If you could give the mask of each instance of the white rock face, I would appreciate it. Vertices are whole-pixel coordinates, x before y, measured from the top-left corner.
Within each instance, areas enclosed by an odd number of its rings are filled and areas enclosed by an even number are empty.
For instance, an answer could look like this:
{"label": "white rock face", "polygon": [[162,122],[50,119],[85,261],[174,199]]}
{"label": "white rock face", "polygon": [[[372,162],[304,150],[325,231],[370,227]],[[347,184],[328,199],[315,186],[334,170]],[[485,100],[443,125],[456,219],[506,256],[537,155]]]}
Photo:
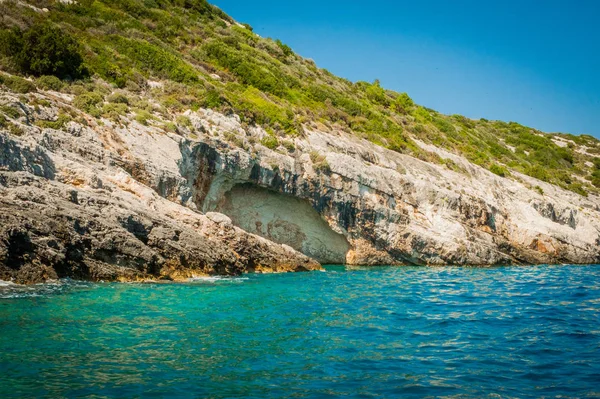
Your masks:
{"label": "white rock face", "polygon": [[[343,132],[324,132],[306,127],[306,136],[286,139],[290,142],[272,151],[259,143],[267,133],[260,127],[243,127],[238,116],[220,114],[211,110],[187,111],[192,127],[179,130],[180,134],[167,133],[158,126],[142,126],[129,114],[120,125],[105,119],[101,125],[88,115],[89,127],[72,121],[60,130],[38,128],[32,122],[39,118],[54,118],[58,106],[69,107],[70,97],[46,96],[52,105],[40,113],[9,93],[0,93],[0,105],[18,105],[24,114],[13,121],[23,129],[23,136],[13,136],[6,130],[0,132],[0,191],[15,202],[1,206],[27,209],[27,201],[59,191],[111,204],[107,209],[98,204],[90,208],[88,218],[104,215],[116,227],[116,210],[129,212],[136,219],[150,220],[156,231],[188,231],[221,244],[224,259],[247,259],[234,270],[260,270],[260,265],[251,262],[241,243],[263,248],[259,262],[274,269],[295,270],[307,259],[288,249],[295,248],[322,260],[358,264],[426,264],[600,263],[600,199],[592,195],[586,198],[523,175],[514,174],[517,180],[498,177],[458,156],[420,142],[420,146],[452,160],[467,172],[460,173],[385,149]],[[165,249],[151,248],[162,267],[170,263]],[[195,266],[197,270],[225,270],[214,258],[210,267]],[[133,262],[137,271],[153,257],[148,255]],[[177,242],[163,232],[158,242]],[[261,239],[232,226],[239,226],[268,239]],[[7,262],[7,251],[0,253],[0,264]],[[77,207],[72,201],[51,206]],[[29,216],[25,209],[18,220],[24,223]],[[32,178],[12,178],[18,173]],[[315,262],[301,268],[314,268]],[[543,195],[534,188],[542,187]]]}
{"label": "white rock face", "polygon": [[[179,168],[184,167],[184,153],[189,152],[188,142],[181,137],[131,122],[128,128],[116,126],[107,120],[101,125],[84,126],[71,121],[60,130],[43,129],[26,123],[34,117],[34,110],[12,95],[0,95],[0,105],[18,104],[23,116],[9,121],[23,129],[23,134],[16,136],[8,130],[0,129],[0,280],[22,283],[35,283],[62,277],[97,280],[180,280],[207,274],[238,274],[246,272],[282,272],[320,269],[319,264],[296,251],[234,227],[227,215],[212,213],[204,215],[196,211],[196,204],[190,200],[193,190]],[[45,117],[50,119],[57,109],[49,109]]]}
{"label": "white rock face", "polygon": [[[198,116],[206,130],[206,146],[192,155],[196,160],[194,180],[196,189],[193,198],[201,209],[214,210],[231,189],[240,184],[250,184],[308,201],[334,231],[343,234],[351,246],[346,256],[346,263],[365,264],[413,263],[422,264],[494,264],[517,263],[591,263],[600,260],[600,227],[599,198],[592,195],[586,198],[524,175],[516,174],[519,181],[499,177],[459,156],[420,142],[423,147],[455,162],[468,172],[463,174],[382,148],[342,132],[334,134],[308,130],[305,138],[295,138],[295,152],[287,153],[282,148],[272,151],[260,145],[254,146],[252,156],[235,144],[224,142],[224,131],[236,131],[244,139],[248,136],[260,139],[263,133],[259,130],[245,132],[236,118],[223,116],[211,111],[201,111]],[[249,228],[256,222],[264,223],[263,216],[245,215],[243,225]],[[327,171],[312,162],[310,153],[318,153],[328,165]],[[532,187],[542,187],[543,195]]]}

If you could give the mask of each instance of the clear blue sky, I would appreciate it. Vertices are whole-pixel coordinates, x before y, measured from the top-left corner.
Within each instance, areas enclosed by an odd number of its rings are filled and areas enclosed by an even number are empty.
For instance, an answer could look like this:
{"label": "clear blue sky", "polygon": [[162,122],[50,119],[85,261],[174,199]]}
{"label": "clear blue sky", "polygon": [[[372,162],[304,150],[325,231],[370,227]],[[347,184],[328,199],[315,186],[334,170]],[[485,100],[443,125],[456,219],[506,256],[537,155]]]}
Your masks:
{"label": "clear blue sky", "polygon": [[380,79],[384,87],[398,91],[405,91],[418,103],[447,114],[459,113],[470,117],[514,121],[549,132],[587,133],[600,138],[600,0],[431,0],[427,1],[381,0],[360,1],[346,0],[209,0],[240,22],[250,23],[258,35],[281,39],[302,56],[315,60],[318,65],[352,81]]}

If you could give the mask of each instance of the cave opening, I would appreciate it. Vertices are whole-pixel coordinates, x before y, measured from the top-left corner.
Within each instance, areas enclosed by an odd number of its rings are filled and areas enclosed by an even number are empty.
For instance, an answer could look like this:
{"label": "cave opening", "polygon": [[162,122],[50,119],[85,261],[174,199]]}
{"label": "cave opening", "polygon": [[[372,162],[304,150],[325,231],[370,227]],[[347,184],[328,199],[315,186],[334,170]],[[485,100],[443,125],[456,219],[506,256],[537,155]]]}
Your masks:
{"label": "cave opening", "polygon": [[233,186],[231,190],[227,191],[216,205],[214,210],[230,217],[235,225],[249,232],[263,237],[275,242],[288,245],[323,264],[346,264],[346,254],[350,251],[351,246],[343,234],[336,232],[307,201],[288,195],[280,193],[247,183]]}

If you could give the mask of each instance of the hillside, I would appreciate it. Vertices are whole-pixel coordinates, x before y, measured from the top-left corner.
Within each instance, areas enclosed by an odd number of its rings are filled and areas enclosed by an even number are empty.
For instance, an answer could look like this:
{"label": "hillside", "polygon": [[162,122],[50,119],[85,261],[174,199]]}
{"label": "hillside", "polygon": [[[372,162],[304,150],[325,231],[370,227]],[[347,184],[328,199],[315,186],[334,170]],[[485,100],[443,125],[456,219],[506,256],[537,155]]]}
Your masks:
{"label": "hillside", "polygon": [[[82,57],[82,64],[75,72],[63,68],[54,75],[76,77],[74,82],[57,85],[61,91],[77,95],[79,106],[93,115],[115,117],[134,112],[141,120],[157,116],[171,123],[165,127],[172,130],[186,121],[177,117],[186,109],[211,108],[224,113],[237,113],[247,125],[260,124],[272,135],[267,140],[271,146],[302,135],[306,125],[330,131],[343,130],[387,148],[453,169],[458,168],[452,161],[426,149],[421,143],[427,143],[463,156],[501,176],[516,179],[522,173],[584,195],[590,192],[597,193],[600,186],[600,144],[594,137],[563,134],[546,134],[513,122],[474,120],[458,115],[447,116],[415,104],[406,93],[398,93],[382,88],[378,82],[349,82],[317,67],[313,61],[300,57],[281,41],[262,38],[253,33],[250,26],[237,23],[221,11],[202,0],[156,1],[127,0],[81,1],[77,2],[36,0],[27,2],[4,1],[1,5],[2,48],[5,54],[1,64],[3,70],[29,76],[52,73],[52,68],[31,70],[20,67],[14,43],[24,38],[31,27],[51,26],[74,41],[73,46]],[[45,54],[29,50],[32,57],[40,56],[43,65]],[[161,81],[165,86],[157,87],[148,80]]]}
{"label": "hillside", "polygon": [[338,78],[297,55],[282,42],[257,37],[249,26],[238,24],[218,9],[201,0],[55,1],[3,1],[0,5],[0,279],[28,283],[63,277],[98,280],[184,279],[200,275],[316,270],[320,263],[367,265],[478,265],[600,262],[600,145],[593,137],[543,133],[517,124],[446,116],[413,103],[408,95],[383,89],[379,83],[353,82]]}

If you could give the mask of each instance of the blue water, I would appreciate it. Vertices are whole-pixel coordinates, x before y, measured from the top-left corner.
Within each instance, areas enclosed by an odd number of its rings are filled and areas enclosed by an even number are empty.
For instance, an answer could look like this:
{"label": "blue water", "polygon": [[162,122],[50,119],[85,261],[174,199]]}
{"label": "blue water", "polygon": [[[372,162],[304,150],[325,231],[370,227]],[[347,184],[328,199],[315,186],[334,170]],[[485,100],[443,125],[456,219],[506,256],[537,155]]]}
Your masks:
{"label": "blue water", "polygon": [[67,282],[31,287],[0,286],[0,397],[72,397],[317,398],[411,398],[432,397],[477,398],[600,397],[600,266],[548,266],[482,269],[478,268],[331,268],[324,272],[277,275],[254,275],[229,279],[211,279],[182,284],[96,284]]}

